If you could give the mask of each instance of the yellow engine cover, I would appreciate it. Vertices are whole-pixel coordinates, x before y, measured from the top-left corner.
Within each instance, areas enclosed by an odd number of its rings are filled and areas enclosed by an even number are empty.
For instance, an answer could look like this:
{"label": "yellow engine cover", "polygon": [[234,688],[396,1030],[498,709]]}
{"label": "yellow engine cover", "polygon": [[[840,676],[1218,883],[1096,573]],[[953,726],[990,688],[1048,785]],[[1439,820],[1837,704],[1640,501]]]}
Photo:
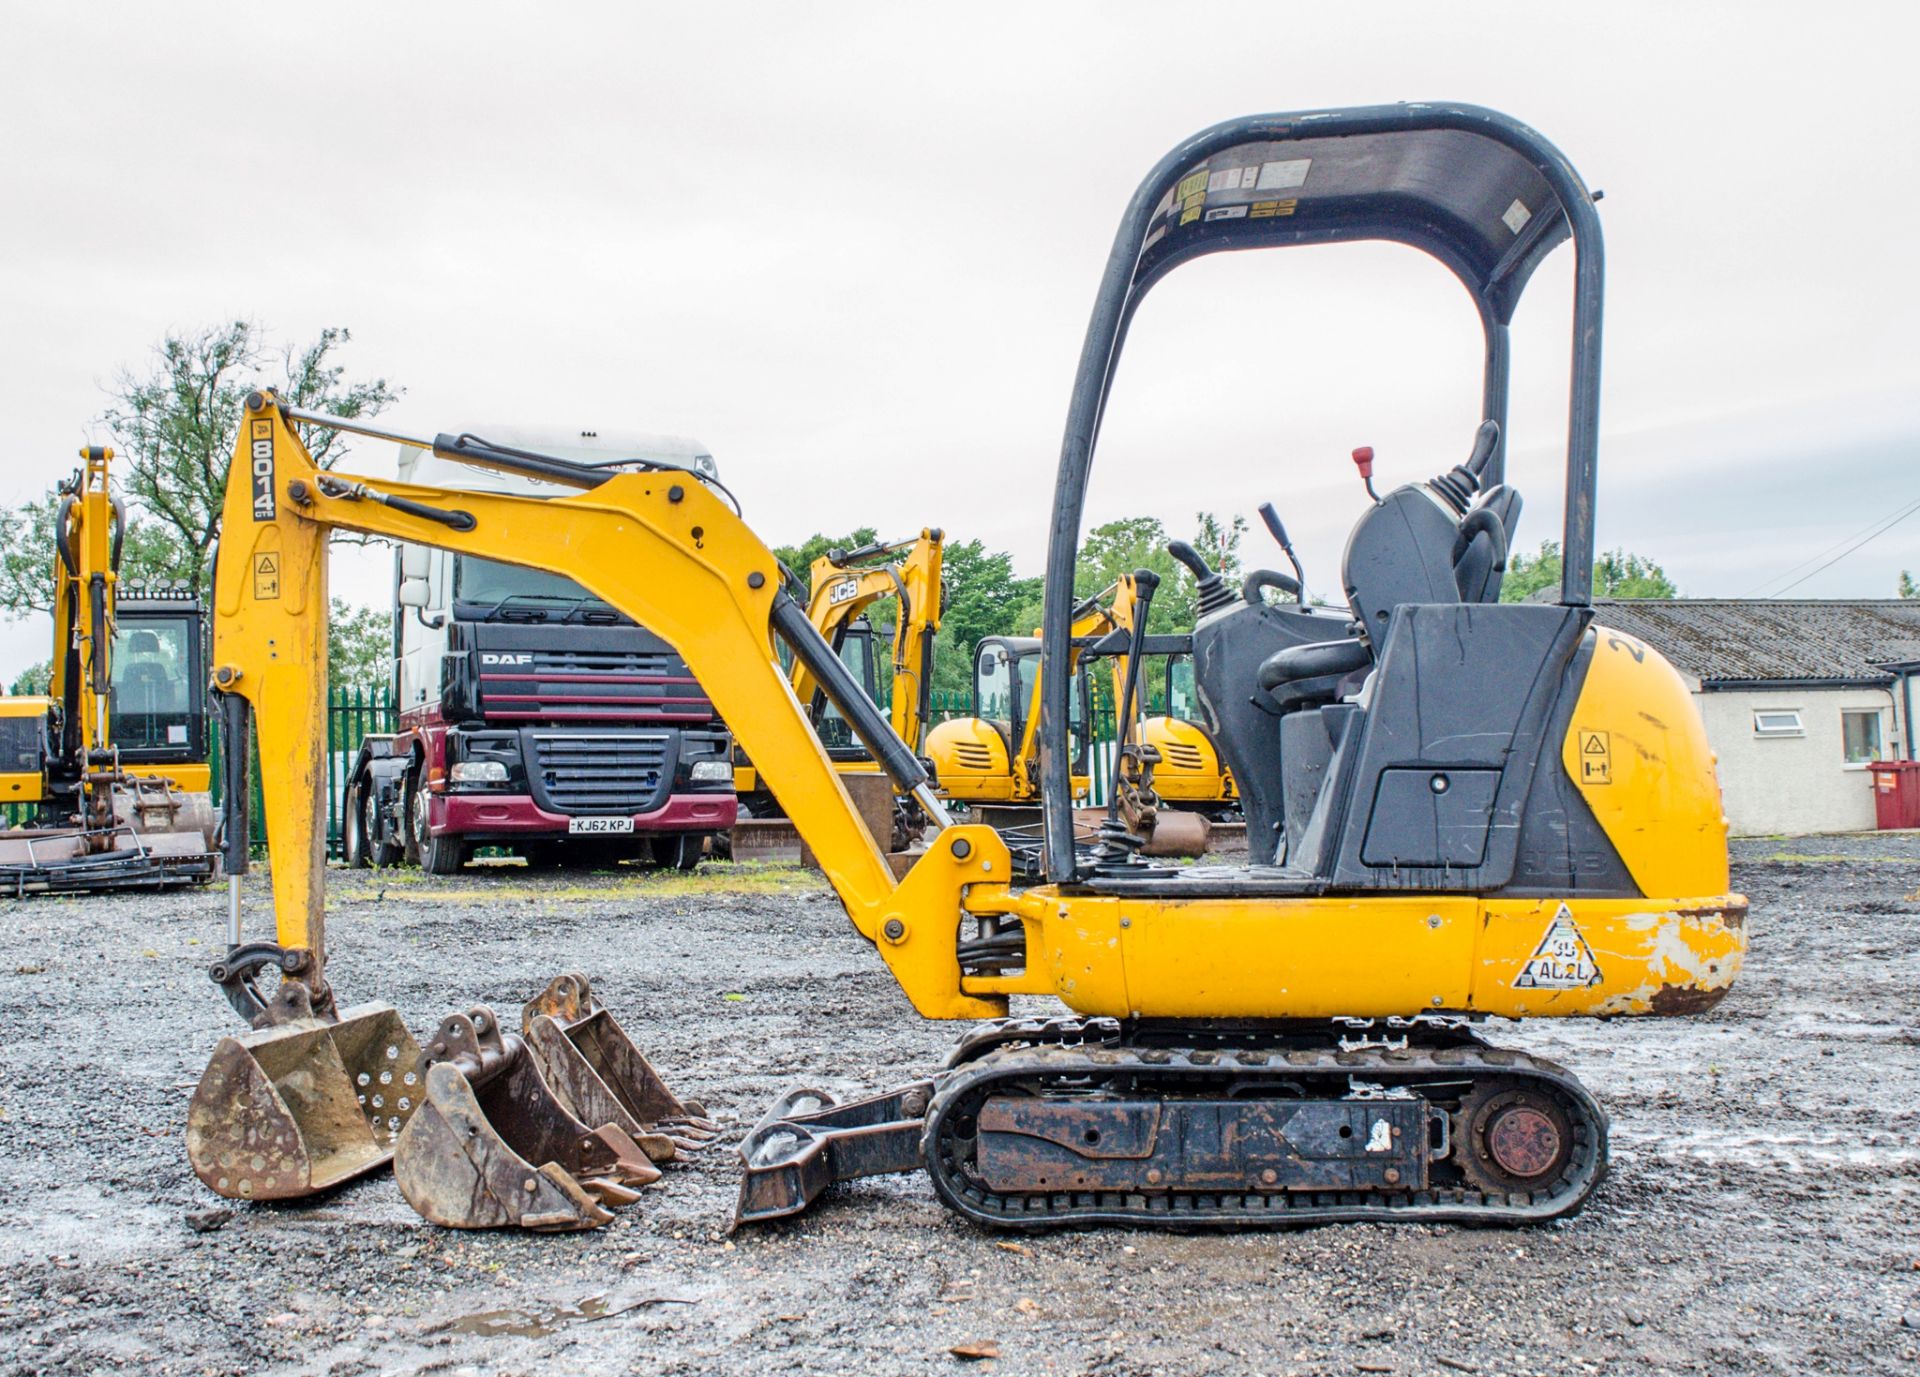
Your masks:
{"label": "yellow engine cover", "polygon": [[939,790],[944,797],[967,803],[1007,803],[1025,800],[1029,792],[1012,772],[1006,741],[994,724],[978,718],[959,718],[936,724],[928,734],[926,751],[934,762]]}
{"label": "yellow engine cover", "polygon": [[1563,763],[1643,894],[1651,895],[1716,895],[1729,888],[1727,825],[1712,752],[1701,715],[1682,677],[1656,650],[1624,634],[1596,625],[1594,650],[1562,750]]}
{"label": "yellow engine cover", "polygon": [[1148,717],[1142,724],[1142,741],[1156,748],[1160,758],[1153,771],[1153,790],[1162,800],[1174,803],[1214,803],[1232,801],[1236,796],[1230,775],[1221,765],[1216,749],[1204,730],[1191,721],[1169,716]]}

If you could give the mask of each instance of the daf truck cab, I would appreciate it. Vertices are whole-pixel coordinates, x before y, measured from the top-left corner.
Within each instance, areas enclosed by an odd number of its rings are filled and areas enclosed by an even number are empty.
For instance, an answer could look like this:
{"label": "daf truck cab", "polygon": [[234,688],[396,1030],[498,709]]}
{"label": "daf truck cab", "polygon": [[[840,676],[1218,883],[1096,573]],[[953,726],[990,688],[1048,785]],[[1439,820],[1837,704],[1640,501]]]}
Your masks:
{"label": "daf truck cab", "polygon": [[[534,865],[648,861],[690,870],[706,852],[709,837],[732,828],[736,815],[729,732],[674,648],[563,575],[418,545],[401,545],[395,553],[393,678],[398,731],[365,739],[347,777],[342,848],[349,866],[390,865],[412,859],[432,873],[452,873],[484,846],[516,851]],[[718,478],[712,455],[695,440],[589,432],[559,436],[501,428],[487,431],[487,440],[615,468],[638,464],[683,469],[696,478]],[[527,477],[505,475],[401,446],[402,482],[556,497],[571,490]]]}

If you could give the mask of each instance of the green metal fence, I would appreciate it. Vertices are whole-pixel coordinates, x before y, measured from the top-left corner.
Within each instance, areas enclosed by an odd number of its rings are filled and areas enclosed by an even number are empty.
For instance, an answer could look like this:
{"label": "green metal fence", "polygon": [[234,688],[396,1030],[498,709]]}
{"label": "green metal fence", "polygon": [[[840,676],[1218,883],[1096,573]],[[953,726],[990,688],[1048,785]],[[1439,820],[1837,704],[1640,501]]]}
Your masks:
{"label": "green metal fence", "polygon": [[[339,858],[342,851],[342,818],[346,775],[365,735],[393,733],[397,717],[389,684],[330,686],[326,723],[325,766],[326,849],[329,857]],[[264,810],[260,794],[257,745],[251,745],[249,827],[251,845],[258,850],[265,845]],[[213,802],[217,808],[222,799],[221,733],[214,731],[211,752]]]}

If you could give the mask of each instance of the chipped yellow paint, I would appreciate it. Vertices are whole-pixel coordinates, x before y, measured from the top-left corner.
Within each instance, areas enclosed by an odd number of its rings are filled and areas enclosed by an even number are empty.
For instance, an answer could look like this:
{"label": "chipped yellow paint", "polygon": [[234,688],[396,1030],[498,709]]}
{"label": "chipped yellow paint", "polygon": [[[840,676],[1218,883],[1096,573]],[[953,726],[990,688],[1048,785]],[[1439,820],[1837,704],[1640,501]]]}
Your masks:
{"label": "chipped yellow paint", "polygon": [[[1745,949],[1745,898],[1728,896],[1679,901],[1538,899],[1484,900],[1469,896],[1381,896],[1155,901],[1061,894],[1050,885],[1010,897],[1004,906],[1026,924],[1030,968],[1021,974],[962,982],[970,992],[1052,994],[1082,1014],[1171,1018],[1318,1018],[1342,1015],[1378,1017],[1444,1010],[1522,1017],[1696,1012],[1717,1000],[1737,977]],[[1516,983],[1564,905],[1592,952],[1601,978],[1578,989],[1517,987]]]}

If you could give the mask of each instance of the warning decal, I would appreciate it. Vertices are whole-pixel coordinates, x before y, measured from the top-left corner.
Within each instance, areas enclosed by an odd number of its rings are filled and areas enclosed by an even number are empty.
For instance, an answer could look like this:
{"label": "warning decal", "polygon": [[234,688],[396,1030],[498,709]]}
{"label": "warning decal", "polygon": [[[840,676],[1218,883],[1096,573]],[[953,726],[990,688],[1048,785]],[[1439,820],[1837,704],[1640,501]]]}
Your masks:
{"label": "warning decal", "polygon": [[1514,989],[1580,989],[1601,983],[1603,975],[1591,950],[1580,931],[1567,905],[1562,903],[1547,931],[1513,984]]}
{"label": "warning decal", "polygon": [[277,600],[280,596],[280,560],[277,552],[260,552],[253,557],[253,595],[256,600]]}
{"label": "warning decal", "polygon": [[1578,732],[1580,747],[1580,783],[1585,784],[1609,784],[1611,779],[1610,734],[1606,732],[1583,730]]}

